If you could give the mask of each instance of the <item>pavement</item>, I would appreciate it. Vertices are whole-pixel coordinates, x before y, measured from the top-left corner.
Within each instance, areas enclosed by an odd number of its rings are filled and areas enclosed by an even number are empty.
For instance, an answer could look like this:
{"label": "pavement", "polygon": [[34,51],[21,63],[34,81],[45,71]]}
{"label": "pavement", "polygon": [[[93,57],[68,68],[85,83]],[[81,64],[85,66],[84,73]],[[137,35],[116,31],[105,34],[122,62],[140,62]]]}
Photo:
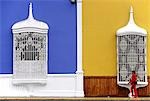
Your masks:
{"label": "pavement", "polygon": [[80,98],[76,97],[77,98],[71,97],[72,98],[68,97],[64,98],[65,97],[56,97],[58,98],[54,97],[21,97],[17,98],[9,97],[5,98],[7,97],[2,97],[1,96],[0,101],[150,101],[150,97],[141,97],[135,98],[121,97],[84,97]]}

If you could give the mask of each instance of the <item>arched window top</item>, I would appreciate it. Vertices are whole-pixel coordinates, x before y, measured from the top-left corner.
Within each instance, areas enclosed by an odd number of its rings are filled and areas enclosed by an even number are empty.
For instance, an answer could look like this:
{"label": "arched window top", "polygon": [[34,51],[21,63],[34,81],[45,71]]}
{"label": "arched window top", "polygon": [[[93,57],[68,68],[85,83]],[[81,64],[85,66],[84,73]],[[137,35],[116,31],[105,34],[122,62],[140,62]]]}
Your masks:
{"label": "arched window top", "polygon": [[130,7],[129,20],[127,25],[123,27],[118,29],[117,32],[117,36],[120,36],[128,34],[133,34],[134,31],[134,34],[145,36],[147,35],[147,31],[144,29],[140,27],[135,23],[134,18],[134,14],[132,6]]}
{"label": "arched window top", "polygon": [[16,23],[12,26],[12,29],[27,28],[36,28],[45,29],[49,29],[48,24],[44,23],[46,22],[39,21],[35,19],[34,20],[33,12],[32,3],[30,3],[29,8],[29,14],[27,19]]}

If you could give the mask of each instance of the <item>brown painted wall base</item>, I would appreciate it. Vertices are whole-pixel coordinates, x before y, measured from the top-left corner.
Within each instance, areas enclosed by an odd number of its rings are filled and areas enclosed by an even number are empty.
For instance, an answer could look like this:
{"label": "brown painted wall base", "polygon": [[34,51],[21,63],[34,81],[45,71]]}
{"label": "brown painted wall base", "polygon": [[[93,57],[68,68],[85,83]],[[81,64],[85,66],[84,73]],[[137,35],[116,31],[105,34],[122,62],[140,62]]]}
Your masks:
{"label": "brown painted wall base", "polygon": [[[115,76],[85,76],[84,79],[84,86],[85,96],[88,97],[99,97],[97,96],[102,97],[113,96],[117,97],[115,96],[122,97],[127,97],[129,92],[130,91],[126,88],[121,87],[117,85],[117,77]],[[138,90],[138,95],[141,96],[150,96],[150,85],[146,86],[148,87],[140,88]],[[150,77],[148,77],[148,83],[150,83]]]}

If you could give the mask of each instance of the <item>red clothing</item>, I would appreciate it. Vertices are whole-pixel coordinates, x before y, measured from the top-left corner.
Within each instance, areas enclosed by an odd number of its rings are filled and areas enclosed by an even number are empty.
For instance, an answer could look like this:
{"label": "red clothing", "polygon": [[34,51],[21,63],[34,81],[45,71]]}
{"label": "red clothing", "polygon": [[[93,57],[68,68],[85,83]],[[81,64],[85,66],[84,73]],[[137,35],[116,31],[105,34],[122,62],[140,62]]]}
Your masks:
{"label": "red clothing", "polygon": [[[131,88],[132,96],[137,97],[138,96],[137,93],[136,85],[137,83],[137,77],[135,73],[133,73],[131,79],[130,78]],[[133,91],[134,89],[134,93],[133,95]]]}
{"label": "red clothing", "polygon": [[137,82],[137,78],[136,74],[133,73],[131,78],[130,81],[131,85],[132,84]]}

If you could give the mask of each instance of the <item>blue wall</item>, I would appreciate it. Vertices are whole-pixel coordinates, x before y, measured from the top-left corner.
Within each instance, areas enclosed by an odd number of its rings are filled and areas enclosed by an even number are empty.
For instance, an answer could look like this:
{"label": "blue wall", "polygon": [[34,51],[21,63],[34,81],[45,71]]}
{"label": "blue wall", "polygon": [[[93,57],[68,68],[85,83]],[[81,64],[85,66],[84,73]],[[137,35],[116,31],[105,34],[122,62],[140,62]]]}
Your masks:
{"label": "blue wall", "polygon": [[13,62],[12,57],[13,56],[12,52],[12,41],[13,39],[11,30],[11,26],[15,23],[19,21],[27,18],[28,14],[28,6],[30,1],[33,3],[33,9],[34,17],[47,23],[50,27],[48,35],[49,39],[49,50],[48,55],[49,53],[48,60],[48,72],[51,73],[75,73],[76,69],[76,5],[70,3],[70,0],[4,0],[0,0],[0,72],[1,74],[5,73],[8,74],[12,73],[13,66]]}

